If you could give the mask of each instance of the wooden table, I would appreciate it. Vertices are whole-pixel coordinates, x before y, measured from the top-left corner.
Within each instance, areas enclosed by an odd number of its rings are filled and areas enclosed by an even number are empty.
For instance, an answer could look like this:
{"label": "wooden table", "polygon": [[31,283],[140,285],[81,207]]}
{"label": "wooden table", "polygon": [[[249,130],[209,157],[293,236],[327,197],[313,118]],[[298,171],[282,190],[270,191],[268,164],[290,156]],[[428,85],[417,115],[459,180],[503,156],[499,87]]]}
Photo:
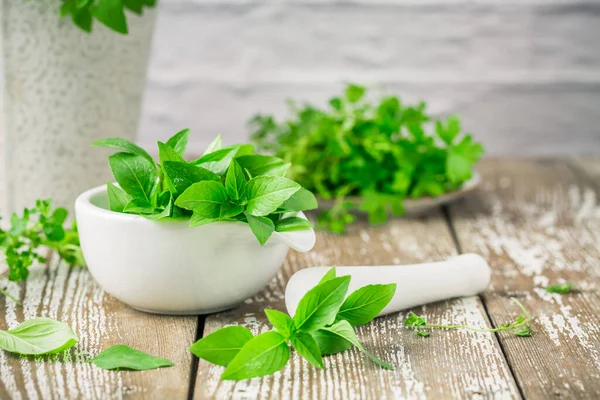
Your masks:
{"label": "wooden table", "polygon": [[[5,329],[34,316],[45,316],[68,322],[80,337],[80,343],[69,352],[46,359],[20,358],[0,351],[0,399],[135,398],[177,399],[182,398],[309,398],[313,399],[392,398],[531,398],[600,398],[600,208],[600,159],[539,160],[502,160],[483,161],[479,168],[483,176],[482,189],[469,198],[418,219],[396,219],[384,226],[373,228],[362,222],[353,226],[347,236],[319,233],[316,249],[304,254],[291,252],[279,274],[266,289],[234,310],[204,317],[181,317],[159,316],[137,312],[101,291],[85,269],[71,269],[53,257],[46,266],[36,266],[25,284],[8,283],[9,292],[23,299],[23,307],[0,297],[0,328]],[[324,370],[315,369],[294,354],[285,370],[267,378],[236,382],[218,380],[222,368],[192,357],[187,348],[197,339],[227,324],[243,324],[257,333],[269,329],[262,311],[265,307],[283,309],[283,294],[287,279],[299,268],[320,265],[385,265],[441,260],[465,251],[482,254],[494,269],[490,288],[482,295],[423,306],[414,310],[434,323],[465,324],[494,327],[515,317],[519,312],[508,299],[515,295],[534,314],[533,337],[519,338],[508,333],[484,334],[461,331],[435,331],[425,339],[402,327],[406,312],[390,315],[358,329],[360,339],[370,351],[396,366],[395,372],[380,369],[355,350],[326,358]],[[172,360],[177,367],[141,372],[107,372],[83,361],[117,342]],[[547,294],[542,287],[559,282],[575,282],[579,291],[567,295]],[[0,283],[4,287],[7,283],[5,276]]]}

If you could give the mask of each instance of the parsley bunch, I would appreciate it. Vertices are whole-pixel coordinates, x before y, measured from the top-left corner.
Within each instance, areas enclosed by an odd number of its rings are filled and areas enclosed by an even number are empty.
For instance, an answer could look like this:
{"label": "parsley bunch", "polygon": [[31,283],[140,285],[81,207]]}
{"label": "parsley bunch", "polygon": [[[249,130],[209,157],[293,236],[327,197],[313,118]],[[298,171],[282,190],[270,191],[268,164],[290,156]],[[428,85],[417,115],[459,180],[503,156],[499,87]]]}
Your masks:
{"label": "parsley bunch", "polygon": [[[342,96],[329,99],[329,107],[321,109],[310,105],[299,107],[292,103],[292,117],[282,122],[277,122],[273,116],[256,115],[250,122],[251,135],[259,149],[272,152],[293,165],[288,176],[323,198],[337,200],[334,206],[319,216],[319,227],[343,234],[347,225],[355,220],[352,211],[358,208],[367,214],[372,225],[386,222],[389,210],[394,216],[403,214],[402,199],[436,196],[455,190],[473,176],[473,165],[483,155],[483,147],[462,131],[459,117],[453,115],[445,121],[435,121],[425,112],[426,104],[404,105],[396,96],[385,96],[374,104],[365,98],[366,88],[349,83]],[[361,197],[360,205],[344,199],[350,196]],[[427,129],[433,122],[434,132],[428,134]]]}
{"label": "parsley bunch", "polygon": [[157,0],[61,0],[62,4],[60,8],[60,13],[62,17],[70,15],[74,24],[86,32],[91,32],[94,18],[114,31],[123,34],[127,34],[128,30],[127,19],[125,13],[126,9],[131,11],[137,14],[142,15],[144,7],[155,7]]}
{"label": "parsley bunch", "polygon": [[393,370],[392,366],[367,351],[357,338],[353,327],[363,325],[373,320],[392,298],[396,289],[396,284],[381,285],[367,285],[353,292],[345,299],[351,276],[336,277],[336,271],[333,267],[326,273],[317,286],[308,291],[300,301],[293,318],[282,312],[270,309],[265,309],[265,314],[275,329],[255,336],[247,328],[240,326],[230,326],[220,329],[196,342],[190,349],[193,354],[214,364],[226,367],[222,375],[223,380],[241,380],[273,374],[283,368],[289,360],[290,354],[288,343],[295,349],[297,353],[317,368],[324,368],[322,356],[342,352],[354,346],[364,353],[376,364],[386,369]]}
{"label": "parsley bunch", "polygon": [[24,209],[22,217],[13,212],[10,222],[10,228],[6,230],[0,229],[0,249],[4,254],[6,263],[9,269],[9,281],[20,281],[26,279],[30,273],[28,269],[35,261],[46,262],[45,258],[41,253],[44,247],[54,249],[68,264],[73,265],[86,266],[80,247],[76,224],[72,223],[72,228],[67,230],[64,226],[68,215],[66,208],[51,208],[51,200],[37,200],[34,208]]}
{"label": "parsley bunch", "polygon": [[141,215],[152,220],[171,219],[190,219],[190,228],[218,221],[237,221],[247,223],[261,245],[265,244],[274,231],[281,232],[308,229],[313,226],[305,219],[295,216],[300,211],[317,208],[317,202],[313,194],[297,183],[284,177],[290,165],[277,157],[254,154],[253,145],[244,144],[222,147],[220,134],[213,140],[202,157],[191,161],[184,160],[183,155],[188,142],[189,130],[185,129],[171,137],[166,143],[158,142],[159,164],[145,150],[123,139],[114,138],[97,141],[93,145],[121,150],[109,157],[110,168],[120,187],[107,183],[110,210],[114,211]]}

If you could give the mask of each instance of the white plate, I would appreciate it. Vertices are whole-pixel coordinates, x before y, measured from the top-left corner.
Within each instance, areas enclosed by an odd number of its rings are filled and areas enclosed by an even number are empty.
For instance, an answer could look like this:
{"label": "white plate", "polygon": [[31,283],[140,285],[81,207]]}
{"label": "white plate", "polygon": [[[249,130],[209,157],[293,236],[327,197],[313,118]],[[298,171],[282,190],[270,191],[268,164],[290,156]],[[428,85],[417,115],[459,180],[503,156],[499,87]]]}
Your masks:
{"label": "white plate", "polygon": [[[404,200],[405,215],[409,215],[413,216],[425,213],[432,209],[436,208],[440,206],[461,198],[475,190],[479,185],[481,181],[479,173],[475,172],[472,178],[464,183],[459,189],[436,197],[429,196],[420,198],[412,199],[412,198]],[[335,202],[334,200],[319,199],[319,209],[331,208]],[[358,197],[348,197],[345,199],[358,206],[362,199]]]}

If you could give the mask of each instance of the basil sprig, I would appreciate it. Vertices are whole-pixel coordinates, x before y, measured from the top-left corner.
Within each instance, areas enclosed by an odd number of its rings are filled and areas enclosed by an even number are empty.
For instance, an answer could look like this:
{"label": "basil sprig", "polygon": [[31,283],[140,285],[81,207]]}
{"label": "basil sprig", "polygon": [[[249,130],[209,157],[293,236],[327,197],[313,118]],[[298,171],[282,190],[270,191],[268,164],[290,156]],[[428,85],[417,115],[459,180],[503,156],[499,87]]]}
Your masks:
{"label": "basil sprig", "polygon": [[290,165],[277,157],[254,154],[253,145],[244,144],[222,147],[220,134],[212,143],[201,158],[187,162],[183,157],[190,131],[186,129],[176,134],[165,143],[158,142],[159,163],[155,161],[144,149],[123,139],[113,138],[97,141],[92,145],[121,150],[109,157],[110,167],[119,187],[108,182],[107,189],[110,209],[113,211],[141,215],[151,220],[174,219],[189,219],[191,227],[222,221],[235,221],[247,223],[261,245],[265,244],[274,231],[281,232],[308,229],[312,226],[307,220],[295,216],[296,212],[317,208],[317,202],[313,194],[294,181],[284,177]]}
{"label": "basil sprig", "polygon": [[317,368],[323,368],[323,355],[338,353],[355,346],[378,365],[386,369],[393,370],[392,366],[368,352],[358,339],[352,327],[367,323],[374,319],[389,302],[395,293],[396,285],[369,285],[361,288],[346,297],[351,276],[336,277],[335,268],[331,268],[317,285],[306,293],[299,303],[295,315],[291,317],[281,311],[266,309],[265,314],[275,329],[255,336],[246,328],[239,326],[231,326],[220,329],[201,339],[191,346],[190,351],[198,357],[218,365],[226,367],[222,375],[223,380],[239,380],[265,376],[277,372],[286,365],[290,357],[290,344],[297,353]]}

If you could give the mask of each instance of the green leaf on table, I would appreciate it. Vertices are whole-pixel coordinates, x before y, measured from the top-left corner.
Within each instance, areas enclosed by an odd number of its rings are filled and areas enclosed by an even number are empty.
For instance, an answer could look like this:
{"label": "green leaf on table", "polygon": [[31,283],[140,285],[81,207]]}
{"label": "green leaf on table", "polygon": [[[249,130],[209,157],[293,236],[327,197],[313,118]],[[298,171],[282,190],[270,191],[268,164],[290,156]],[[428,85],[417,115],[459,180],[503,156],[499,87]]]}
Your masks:
{"label": "green leaf on table", "polygon": [[264,311],[269,321],[274,328],[282,335],[288,340],[294,333],[295,329],[294,323],[291,317],[284,313],[280,311],[272,309],[265,309]]}
{"label": "green leaf on table", "polygon": [[274,331],[270,331],[259,335],[248,341],[231,361],[227,366],[221,377],[223,380],[239,380],[265,376],[278,371],[286,365],[290,356],[290,351],[286,343],[286,339],[279,333]]}
{"label": "green leaf on table", "polygon": [[204,359],[214,364],[222,366],[227,366],[238,353],[246,343],[254,337],[249,329],[241,326],[230,326],[220,329],[200,339],[190,347],[190,350],[196,357]]}
{"label": "green leaf on table", "polygon": [[318,368],[323,368],[323,363],[320,349],[318,344],[311,334],[306,332],[297,332],[289,339],[292,345],[298,354],[308,361],[309,363]]}
{"label": "green leaf on table", "polygon": [[513,332],[516,336],[525,337],[532,337],[531,328],[529,325],[522,325],[524,326],[520,326],[514,329]]}
{"label": "green leaf on table", "polygon": [[269,218],[261,216],[254,216],[246,212],[243,212],[251,229],[253,233],[256,237],[261,245],[265,244],[271,236],[274,231],[274,225],[273,221]]}
{"label": "green leaf on table", "polygon": [[236,158],[241,167],[249,172],[252,177],[264,175],[284,176],[291,165],[280,158],[266,155],[252,154],[254,155],[247,155]]}
{"label": "green leaf on table", "polygon": [[123,344],[118,344],[110,347],[104,350],[94,358],[86,361],[89,363],[93,363],[101,369],[110,370],[135,370],[139,371],[174,366],[172,362],[166,359],[153,356]]}
{"label": "green leaf on table", "polygon": [[154,161],[152,157],[142,148],[124,139],[118,138],[105,138],[92,143],[91,145],[94,146],[103,147],[120,150],[123,152],[139,156],[145,158],[148,162],[154,166]]}
{"label": "green leaf on table", "polygon": [[286,210],[295,211],[299,211],[312,210],[318,208],[318,203],[313,193],[302,187],[289,197],[280,207]]}
{"label": "green leaf on table", "polygon": [[190,130],[186,128],[177,133],[173,136],[165,143],[181,156],[183,156],[187,146]]}
{"label": "green leaf on table", "polygon": [[75,345],[79,340],[71,328],[65,323],[47,318],[34,318],[24,322],[11,330],[4,331],[0,330],[0,348],[10,352],[25,355],[36,355],[53,354],[61,352]]}
{"label": "green leaf on table", "polygon": [[347,350],[352,347],[352,343],[335,333],[323,329],[319,329],[319,330],[312,332],[312,334],[318,345],[322,355],[327,355],[336,354]]}
{"label": "green leaf on table", "polygon": [[223,135],[219,134],[211,141],[206,149],[203,154],[203,156],[221,149],[222,147],[222,136]]}
{"label": "green leaf on table", "polygon": [[159,157],[160,163],[164,166],[165,162],[169,161],[172,162],[178,162],[185,163],[185,162],[181,155],[169,145],[165,144],[161,142],[157,142],[158,147],[159,151]]}
{"label": "green leaf on table", "polygon": [[115,31],[126,35],[128,32],[126,17],[124,12],[122,0],[97,0],[97,1],[92,8],[93,15],[101,22],[109,28]]}
{"label": "green leaf on table", "polygon": [[358,339],[354,330],[348,321],[342,320],[328,327],[322,328],[322,330],[327,331],[340,337],[346,340],[351,343],[358,348],[370,358],[374,362],[378,365],[386,369],[390,370],[394,370],[393,366],[381,360],[366,350],[363,346]]}
{"label": "green leaf on table", "polygon": [[110,182],[107,182],[107,190],[109,203],[109,207],[111,211],[119,212],[123,212],[126,205],[131,201],[132,197],[120,188],[116,186]]}
{"label": "green leaf on table", "polygon": [[396,284],[375,284],[362,287],[351,293],[346,299],[340,308],[336,318],[338,320],[346,320],[353,326],[358,326],[363,325],[373,320],[393,298],[396,288]]}
{"label": "green leaf on table", "polygon": [[109,156],[109,163],[113,174],[116,180],[124,191],[134,198],[145,199],[148,203],[152,203],[152,196],[158,177],[157,172],[153,164],[151,164],[144,158],[138,155],[120,152]]}
{"label": "green leaf on table", "polygon": [[287,200],[296,192],[300,189],[300,185],[295,182],[283,177],[273,176],[259,176],[253,178],[247,182],[246,189],[246,196],[248,200],[246,207],[249,214],[256,216],[262,216],[267,215],[273,212]]}
{"label": "green leaf on table", "polygon": [[288,217],[275,221],[275,230],[278,232],[295,231],[299,230],[303,230],[312,228],[312,224],[306,219],[293,216],[295,217]]}
{"label": "green leaf on table", "polygon": [[566,283],[564,284],[560,284],[548,286],[544,290],[549,293],[566,294],[572,291],[572,290],[575,286],[574,284],[570,283]]}
{"label": "green leaf on table", "polygon": [[169,178],[178,194],[182,193],[193,184],[202,181],[213,181],[220,182],[219,176],[212,172],[204,168],[183,162],[166,161],[163,165],[165,173]]}
{"label": "green leaf on table", "polygon": [[337,313],[344,300],[350,281],[350,276],[337,277],[319,284],[307,292],[300,301],[298,305],[293,319],[298,330],[309,331],[313,331],[325,326],[333,323]]}
{"label": "green leaf on table", "polygon": [[246,179],[243,171],[239,163],[234,159],[231,162],[226,175],[225,186],[228,194],[230,198],[236,201],[240,200],[244,197],[245,193],[246,183]]}

